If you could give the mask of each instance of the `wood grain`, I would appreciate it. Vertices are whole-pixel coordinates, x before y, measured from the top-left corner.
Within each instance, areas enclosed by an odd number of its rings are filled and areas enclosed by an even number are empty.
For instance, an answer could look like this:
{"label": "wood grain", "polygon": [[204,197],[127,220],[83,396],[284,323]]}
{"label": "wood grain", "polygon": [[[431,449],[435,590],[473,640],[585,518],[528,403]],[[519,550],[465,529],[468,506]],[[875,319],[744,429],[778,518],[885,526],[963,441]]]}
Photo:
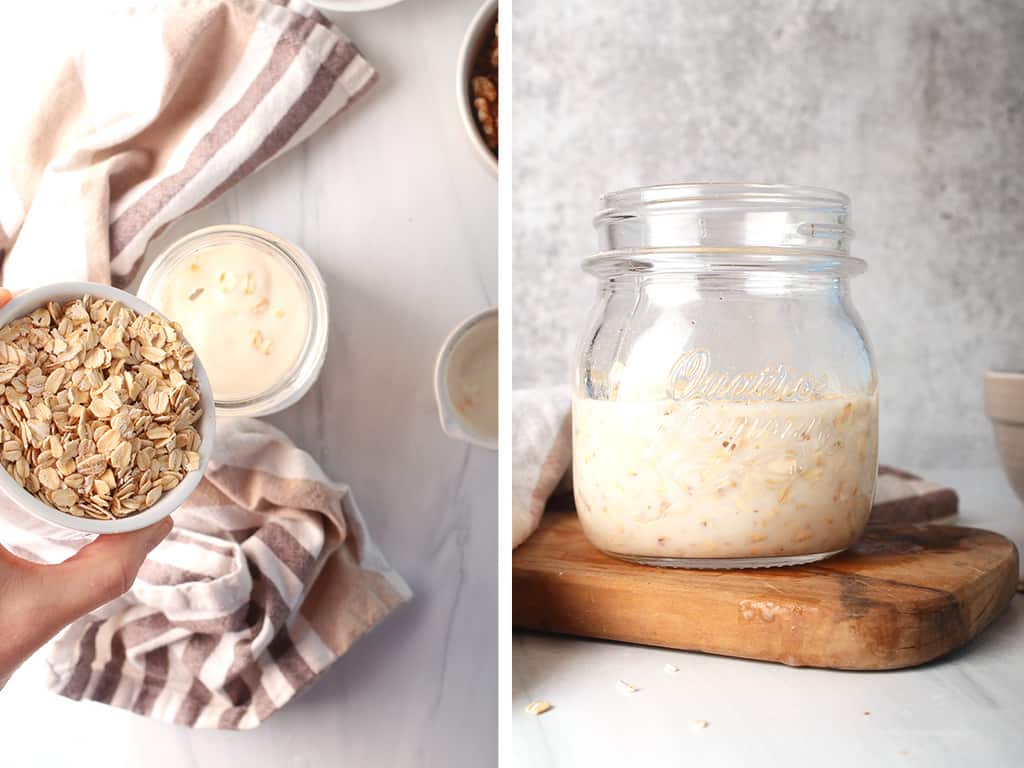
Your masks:
{"label": "wood grain", "polygon": [[1016,590],[1019,555],[1012,541],[990,531],[956,526],[873,525],[851,551],[812,565],[751,571],[707,571],[658,568],[626,563],[602,554],[586,540],[573,510],[548,510],[538,531],[513,553],[513,623],[515,627],[660,646],[806,666],[856,670],[881,670],[914,666],[936,658],[968,642],[1004,610]]}

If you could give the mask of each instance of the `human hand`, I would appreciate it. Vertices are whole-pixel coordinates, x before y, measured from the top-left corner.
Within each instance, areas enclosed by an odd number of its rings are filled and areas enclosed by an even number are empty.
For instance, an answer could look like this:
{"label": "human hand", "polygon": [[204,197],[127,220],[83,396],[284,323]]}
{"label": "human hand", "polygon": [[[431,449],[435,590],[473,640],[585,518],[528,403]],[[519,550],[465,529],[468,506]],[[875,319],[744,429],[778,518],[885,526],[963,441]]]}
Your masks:
{"label": "human hand", "polygon": [[[52,565],[41,564],[21,559],[0,545],[0,689],[19,665],[59,631],[74,620],[114,599],[129,589],[146,556],[172,529],[172,520],[166,519],[140,530],[126,533],[101,535],[63,563]],[[11,293],[0,287],[0,308],[11,300]]]}

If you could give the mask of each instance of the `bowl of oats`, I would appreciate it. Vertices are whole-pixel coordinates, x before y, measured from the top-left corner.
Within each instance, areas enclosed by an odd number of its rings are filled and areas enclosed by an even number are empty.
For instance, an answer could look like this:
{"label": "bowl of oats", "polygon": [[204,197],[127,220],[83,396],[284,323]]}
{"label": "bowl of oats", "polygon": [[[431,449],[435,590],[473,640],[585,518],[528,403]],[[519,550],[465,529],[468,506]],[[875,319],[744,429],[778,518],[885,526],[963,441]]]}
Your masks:
{"label": "bowl of oats", "polygon": [[179,327],[136,296],[107,285],[73,282],[50,285],[21,294],[0,310],[0,478],[0,488],[15,504],[48,523],[90,533],[117,533],[144,528],[173,513],[199,485],[214,446],[215,411],[209,378]]}
{"label": "bowl of oats", "polygon": [[498,66],[499,48],[498,39],[499,29],[497,0],[486,0],[471,21],[464,37],[458,60],[456,84],[456,92],[461,118],[468,137],[478,156],[493,173],[498,173]]}

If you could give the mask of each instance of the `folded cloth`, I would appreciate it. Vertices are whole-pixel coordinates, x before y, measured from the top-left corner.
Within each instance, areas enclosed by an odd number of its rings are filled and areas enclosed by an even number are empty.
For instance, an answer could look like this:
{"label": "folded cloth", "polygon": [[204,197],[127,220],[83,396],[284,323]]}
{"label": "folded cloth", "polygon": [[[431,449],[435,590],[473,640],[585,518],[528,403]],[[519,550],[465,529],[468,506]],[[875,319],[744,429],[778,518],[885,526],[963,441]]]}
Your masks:
{"label": "folded cloth", "polygon": [[[70,625],[49,648],[50,688],[66,697],[104,702],[164,721],[198,727],[242,729],[254,728],[308,685],[353,643],[410,596],[409,588],[373,545],[349,488],[329,482],[314,460],[273,427],[252,419],[230,419],[219,425],[214,460],[197,490],[174,515],[176,528],[147,558],[130,592]],[[63,560],[93,538],[26,519],[27,514],[5,500],[0,506],[0,537],[5,546],[20,555],[48,563]]]}
{"label": "folded cloth", "polygon": [[[536,530],[547,502],[556,490],[563,490],[571,481],[572,446],[571,425],[571,401],[568,391],[563,388],[536,388],[513,391],[511,399],[512,422],[513,532],[513,550]],[[881,464],[869,523],[933,522],[955,516],[958,510],[958,498],[955,491],[898,469]]]}
{"label": "folded cloth", "polygon": [[571,465],[570,399],[568,393],[563,387],[514,391],[511,396],[513,469],[512,476],[512,529],[513,549],[523,542],[537,527],[545,506]]}
{"label": "folded cloth", "polygon": [[56,72],[48,86],[41,90],[4,87],[4,121],[22,121],[17,139],[0,153],[0,256],[3,260],[3,285],[14,290],[62,280],[83,280],[124,285],[134,278],[148,242],[181,215],[211,202],[242,179],[302,141],[372,86],[376,74],[350,41],[320,13],[301,0],[191,0],[187,2],[126,3],[120,11],[97,11],[91,3],[72,44],[58,35],[40,35],[24,67]]}

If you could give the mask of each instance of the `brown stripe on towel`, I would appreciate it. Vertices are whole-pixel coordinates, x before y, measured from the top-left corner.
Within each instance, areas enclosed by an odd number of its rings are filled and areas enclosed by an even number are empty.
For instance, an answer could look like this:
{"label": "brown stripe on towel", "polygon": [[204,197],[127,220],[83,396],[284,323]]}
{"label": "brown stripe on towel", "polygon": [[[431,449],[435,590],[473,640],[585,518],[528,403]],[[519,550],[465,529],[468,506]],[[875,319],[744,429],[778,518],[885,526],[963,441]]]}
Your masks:
{"label": "brown stripe on towel", "polygon": [[256,712],[257,718],[261,721],[271,714],[275,708],[261,681],[262,672],[252,654],[250,640],[242,640],[235,644],[234,658],[225,678],[227,682],[221,689],[228,695],[233,705],[222,713],[218,726],[222,728],[236,727],[251,708]]}
{"label": "brown stripe on towel", "polygon": [[252,609],[249,603],[245,603],[230,613],[203,619],[180,619],[172,622],[165,614],[157,612],[130,622],[121,629],[127,649],[132,648],[150,641],[174,629],[181,629],[196,633],[217,634],[228,632],[238,632],[250,627],[249,614]]}
{"label": "brown stripe on towel", "polygon": [[[166,45],[166,73],[163,105],[152,121],[126,142],[102,149],[93,156],[97,162],[113,156],[136,154],[142,161],[110,175],[108,195],[110,201],[121,201],[127,192],[150,179],[157,179],[172,171],[169,165],[196,120],[211,109],[219,109],[217,98],[245,60],[245,54],[251,44],[257,44],[253,37],[262,15],[257,7],[243,9],[239,3],[226,4],[205,0],[206,10],[196,13],[189,12],[182,2],[171,6],[174,10],[165,17],[166,24],[162,37]],[[103,216],[102,251],[109,265],[109,216]]]}
{"label": "brown stripe on towel", "polygon": [[192,683],[174,718],[174,722],[179,724],[192,725],[196,722],[201,712],[212,700],[212,693],[201,679],[202,667],[220,642],[220,637],[208,634],[194,634],[189,639],[183,652],[182,657],[183,664],[192,674],[193,678]]}
{"label": "brown stripe on towel", "polygon": [[892,500],[873,505],[868,524],[917,523],[926,523],[952,517],[958,514],[959,501],[956,492],[949,488],[941,488],[934,491]]}
{"label": "brown stripe on towel", "polygon": [[79,642],[79,654],[74,666],[74,670],[66,685],[61,689],[60,694],[71,699],[81,699],[87,687],[91,677],[91,667],[96,655],[96,637],[102,622],[96,621],[83,634]]}
{"label": "brown stripe on towel", "polygon": [[[225,676],[225,683],[220,690],[226,694],[233,705],[222,713],[218,724],[220,728],[235,728],[251,706],[261,722],[275,710],[272,701],[260,682],[261,672],[252,652],[251,642],[263,627],[264,622],[270,622],[276,633],[290,614],[290,610],[271,581],[262,574],[255,563],[251,563],[254,587],[251,601],[247,608],[246,625],[249,629],[248,636],[236,642],[233,651],[233,659]],[[272,648],[277,649],[289,667],[288,671],[282,668],[282,674],[291,682],[290,674],[296,678],[303,673],[293,656],[287,654],[287,648],[271,643]]]}
{"label": "brown stripe on towel", "polygon": [[240,722],[248,710],[249,698],[244,705],[236,705],[228,708],[222,713],[217,726],[220,729],[237,729]]}
{"label": "brown stripe on towel", "polygon": [[269,621],[275,631],[285,625],[291,613],[291,608],[285,601],[272,581],[264,575],[256,562],[249,560],[253,583],[250,612],[247,618],[249,627],[252,627],[264,620]]}
{"label": "brown stripe on towel", "polygon": [[872,507],[868,525],[900,523],[928,523],[952,517],[958,514],[959,502],[958,496],[954,490],[926,480],[909,472],[886,465],[879,465],[879,478],[888,477],[907,482],[899,488],[899,495],[880,501],[876,500]]}
{"label": "brown stripe on towel", "polygon": [[255,663],[250,651],[249,639],[237,641],[233,650],[233,660],[225,676],[225,683],[222,687],[222,691],[234,705],[223,712],[218,724],[218,728],[232,728],[237,726],[252,704],[253,696],[253,690],[243,677],[243,671]]}
{"label": "brown stripe on towel", "polygon": [[[241,676],[242,665],[236,672],[233,676],[228,677],[226,682],[223,687],[223,692],[234,706],[239,707],[247,706],[251,703],[252,695],[252,691]],[[250,664],[252,656],[248,656]]]}
{"label": "brown stripe on towel", "polygon": [[144,678],[135,700],[131,706],[132,711],[142,715],[149,715],[152,711],[156,701],[166,684],[168,668],[168,650],[166,646],[161,646],[146,654],[144,658]]}
{"label": "brown stripe on towel", "polygon": [[[355,46],[346,40],[335,44],[331,52],[322,63],[307,87],[256,150],[231,174],[212,191],[194,208],[201,208],[246,177],[279,152],[308,119],[330,93],[339,77],[358,54]],[[316,25],[315,21],[307,20]]]}
{"label": "brown stripe on towel", "polygon": [[173,721],[174,723],[191,726],[195,724],[203,709],[210,704],[213,698],[211,691],[200,679],[194,678],[187,692],[181,702]]}
{"label": "brown stripe on towel", "polygon": [[296,692],[300,691],[315,677],[315,673],[301,655],[289,634],[287,627],[281,629],[268,648],[271,657],[278,666],[285,678]]}
{"label": "brown stripe on towel", "polygon": [[257,719],[261,722],[268,718],[277,708],[262,683],[262,672],[255,663],[244,669],[242,675],[246,682],[253,691],[251,707],[256,715]]}
{"label": "brown stripe on towel", "polygon": [[174,626],[195,632],[206,633],[218,633],[243,631],[251,625],[248,620],[248,616],[250,609],[248,604],[244,604],[229,614],[206,619],[178,620],[174,622]]}
{"label": "brown stripe on towel", "polygon": [[[163,179],[113,221],[110,227],[110,247],[111,259],[115,259],[141,231],[199,172],[210,160],[237,132],[292,63],[317,23],[298,14],[287,22],[267,62],[235,105],[223,114],[210,131],[200,139],[180,171]],[[143,262],[140,258],[133,267],[133,271]]]}
{"label": "brown stripe on towel", "polygon": [[256,534],[256,538],[263,542],[273,553],[300,581],[304,582],[309,576],[315,563],[315,557],[283,526],[275,522],[271,522],[266,525]]}
{"label": "brown stripe on towel", "polygon": [[110,657],[100,674],[90,698],[103,703],[108,703],[112,700],[117,689],[121,682],[125,659],[125,645],[120,630],[113,632],[110,644]]}
{"label": "brown stripe on towel", "polygon": [[148,642],[164,634],[174,627],[163,613],[156,612],[128,622],[120,631],[126,648],[133,648]]}

